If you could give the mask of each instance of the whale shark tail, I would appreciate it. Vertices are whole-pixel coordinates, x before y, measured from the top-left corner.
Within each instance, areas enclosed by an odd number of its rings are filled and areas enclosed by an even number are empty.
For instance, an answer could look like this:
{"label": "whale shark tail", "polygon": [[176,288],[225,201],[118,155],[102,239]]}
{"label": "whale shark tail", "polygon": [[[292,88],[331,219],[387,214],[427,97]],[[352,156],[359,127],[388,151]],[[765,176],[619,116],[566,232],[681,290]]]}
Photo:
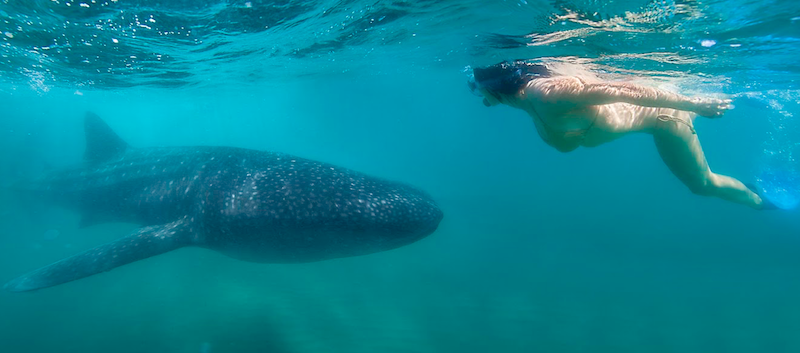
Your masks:
{"label": "whale shark tail", "polygon": [[133,262],[174,250],[192,244],[193,235],[189,220],[185,218],[164,225],[143,227],[138,229],[131,234],[125,237],[89,250],[38,269],[8,282],[4,287],[7,291],[22,292],[45,288],[76,280],[106,271]]}
{"label": "whale shark tail", "polygon": [[[50,187],[47,177],[51,173],[60,171],[43,160],[35,163],[39,168],[20,168],[13,173],[10,178],[2,178],[5,176],[0,174],[0,197],[8,195],[31,220],[38,223],[44,222],[43,217],[49,214],[50,210],[57,206],[57,203],[48,203],[42,201],[54,201],[56,193],[50,191]],[[84,119],[84,126],[86,147],[83,159],[86,163],[91,164],[106,162],[123,154],[131,147],[115,133],[107,123],[94,113],[87,112]],[[84,216],[84,220],[81,221],[81,227],[95,223],[99,223],[97,215]]]}

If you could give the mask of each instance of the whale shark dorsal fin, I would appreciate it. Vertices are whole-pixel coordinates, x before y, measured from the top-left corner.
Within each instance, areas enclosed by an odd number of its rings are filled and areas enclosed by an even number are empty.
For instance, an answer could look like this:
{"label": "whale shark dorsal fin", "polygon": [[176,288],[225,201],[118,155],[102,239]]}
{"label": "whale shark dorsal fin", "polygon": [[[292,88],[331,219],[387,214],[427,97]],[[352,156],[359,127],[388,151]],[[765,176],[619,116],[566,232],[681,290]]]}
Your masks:
{"label": "whale shark dorsal fin", "polygon": [[98,116],[91,112],[87,112],[84,122],[85,133],[86,137],[86,150],[84,156],[84,160],[91,162],[101,162],[109,160],[125,152],[129,145],[123,140]]}
{"label": "whale shark dorsal fin", "polygon": [[12,280],[6,284],[4,288],[9,291],[18,292],[30,291],[49,287],[72,281],[110,270],[117,267],[193,244],[193,229],[189,220],[183,219],[162,225],[139,228],[129,235],[117,240],[97,247],[38,269]]}

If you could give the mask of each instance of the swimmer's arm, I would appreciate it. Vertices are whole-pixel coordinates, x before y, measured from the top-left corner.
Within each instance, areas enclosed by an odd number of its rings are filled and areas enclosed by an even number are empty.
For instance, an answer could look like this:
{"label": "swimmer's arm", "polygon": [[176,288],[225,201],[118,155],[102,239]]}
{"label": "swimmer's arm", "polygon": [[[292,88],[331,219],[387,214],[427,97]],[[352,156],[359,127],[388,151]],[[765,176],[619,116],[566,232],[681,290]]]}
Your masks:
{"label": "swimmer's arm", "polygon": [[722,115],[724,111],[730,108],[730,100],[724,100],[713,98],[690,98],[682,95],[651,87],[622,82],[585,82],[573,77],[558,77],[548,79],[538,80],[526,89],[532,89],[540,93],[544,100],[550,100],[554,102],[570,102],[581,105],[599,105],[615,103],[626,103],[648,107],[669,108],[679,110],[695,112],[699,115],[712,117]]}

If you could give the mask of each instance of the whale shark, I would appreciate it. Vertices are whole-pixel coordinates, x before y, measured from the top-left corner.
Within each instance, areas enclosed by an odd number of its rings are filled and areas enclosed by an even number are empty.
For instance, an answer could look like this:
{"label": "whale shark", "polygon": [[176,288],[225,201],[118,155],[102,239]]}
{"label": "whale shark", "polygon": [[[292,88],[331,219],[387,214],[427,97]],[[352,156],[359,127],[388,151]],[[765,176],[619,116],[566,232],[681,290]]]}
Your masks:
{"label": "whale shark", "polygon": [[50,171],[38,178],[18,184],[14,189],[19,195],[75,210],[81,215],[80,227],[110,222],[136,223],[142,227],[118,239],[32,271],[8,282],[3,288],[16,292],[37,290],[76,280],[183,247],[193,246],[214,250],[239,260],[263,263],[300,263],[363,255],[397,248],[417,241],[433,233],[443,218],[443,212],[427,193],[411,185],[372,176],[334,165],[276,152],[221,146],[135,148],[127,144],[97,115],[88,112],[84,120],[86,146],[83,161],[74,167]]}

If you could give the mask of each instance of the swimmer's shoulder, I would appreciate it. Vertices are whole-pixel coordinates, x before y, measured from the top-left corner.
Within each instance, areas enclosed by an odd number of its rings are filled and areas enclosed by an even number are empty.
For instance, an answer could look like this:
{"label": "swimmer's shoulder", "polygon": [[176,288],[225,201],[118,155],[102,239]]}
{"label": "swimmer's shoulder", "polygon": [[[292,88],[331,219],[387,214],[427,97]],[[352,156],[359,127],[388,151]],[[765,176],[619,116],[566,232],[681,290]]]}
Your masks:
{"label": "swimmer's shoulder", "polygon": [[523,94],[529,99],[534,99],[546,104],[561,104],[567,101],[574,101],[579,98],[587,82],[579,77],[571,76],[551,76],[553,77],[539,78],[529,81],[523,91]]}

